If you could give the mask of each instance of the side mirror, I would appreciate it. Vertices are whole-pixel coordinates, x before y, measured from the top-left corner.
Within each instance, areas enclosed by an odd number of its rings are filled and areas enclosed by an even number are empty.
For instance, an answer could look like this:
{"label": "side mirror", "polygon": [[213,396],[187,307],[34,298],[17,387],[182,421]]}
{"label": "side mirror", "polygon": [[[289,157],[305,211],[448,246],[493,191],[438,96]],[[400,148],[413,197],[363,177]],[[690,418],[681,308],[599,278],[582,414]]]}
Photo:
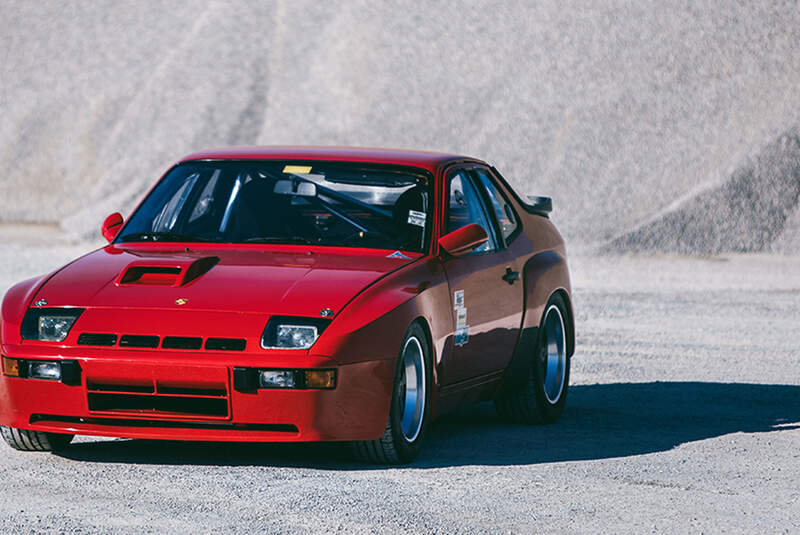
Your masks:
{"label": "side mirror", "polygon": [[109,243],[114,239],[121,228],[124,220],[121,214],[116,212],[107,217],[103,223],[101,229],[102,234]]}
{"label": "side mirror", "polygon": [[447,234],[439,239],[439,245],[448,253],[453,256],[461,256],[465,255],[479,247],[488,241],[488,236],[485,230],[478,224],[473,223]]}

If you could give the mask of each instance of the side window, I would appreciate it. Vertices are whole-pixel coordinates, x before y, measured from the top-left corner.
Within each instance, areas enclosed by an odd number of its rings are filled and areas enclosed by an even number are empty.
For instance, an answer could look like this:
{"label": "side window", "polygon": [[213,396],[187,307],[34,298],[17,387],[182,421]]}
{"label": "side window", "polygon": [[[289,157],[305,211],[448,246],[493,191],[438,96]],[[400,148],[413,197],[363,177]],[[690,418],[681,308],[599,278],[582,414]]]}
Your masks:
{"label": "side window", "polygon": [[220,173],[220,169],[216,169],[213,174],[206,184],[199,198],[196,202],[193,210],[189,218],[188,223],[193,223],[208,213],[210,207],[214,200],[214,193]]}
{"label": "side window", "polygon": [[151,231],[156,232],[171,231],[174,227],[187,199],[199,177],[199,173],[195,173],[189,176],[173,195],[158,215],[154,219],[152,224]]}
{"label": "side window", "polygon": [[473,223],[480,225],[487,233],[490,239],[485,244],[475,250],[470,254],[494,251],[497,247],[492,235],[491,228],[484,211],[477,192],[462,169],[450,176],[449,187],[449,205],[447,227],[448,233]]}
{"label": "side window", "polygon": [[518,223],[516,214],[508,200],[499,189],[484,169],[476,169],[475,173],[480,183],[483,187],[490,201],[502,234],[505,241],[514,234],[518,227]]}

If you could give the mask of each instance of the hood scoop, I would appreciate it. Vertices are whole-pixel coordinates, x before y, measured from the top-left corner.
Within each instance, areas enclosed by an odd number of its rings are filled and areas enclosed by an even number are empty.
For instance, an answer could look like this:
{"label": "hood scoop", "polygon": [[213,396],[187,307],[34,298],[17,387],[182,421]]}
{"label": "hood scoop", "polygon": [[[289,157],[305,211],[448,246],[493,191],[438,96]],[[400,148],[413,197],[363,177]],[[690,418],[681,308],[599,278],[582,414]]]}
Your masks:
{"label": "hood scoop", "polygon": [[150,260],[142,260],[133,262],[124,269],[116,281],[117,286],[166,286],[177,287],[186,285],[208,272],[220,261],[219,257],[211,256],[192,260],[188,259]]}

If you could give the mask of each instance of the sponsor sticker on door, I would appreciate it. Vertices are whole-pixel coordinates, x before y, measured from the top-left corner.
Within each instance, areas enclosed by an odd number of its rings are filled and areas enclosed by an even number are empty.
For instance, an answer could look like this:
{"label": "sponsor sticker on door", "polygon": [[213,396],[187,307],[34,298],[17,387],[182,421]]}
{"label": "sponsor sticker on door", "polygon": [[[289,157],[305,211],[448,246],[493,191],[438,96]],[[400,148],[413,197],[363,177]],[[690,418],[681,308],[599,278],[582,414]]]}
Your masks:
{"label": "sponsor sticker on door", "polygon": [[456,320],[455,345],[458,346],[463,346],[468,342],[469,336],[469,326],[467,323],[467,309],[465,305],[464,290],[458,290],[454,292],[454,309]]}

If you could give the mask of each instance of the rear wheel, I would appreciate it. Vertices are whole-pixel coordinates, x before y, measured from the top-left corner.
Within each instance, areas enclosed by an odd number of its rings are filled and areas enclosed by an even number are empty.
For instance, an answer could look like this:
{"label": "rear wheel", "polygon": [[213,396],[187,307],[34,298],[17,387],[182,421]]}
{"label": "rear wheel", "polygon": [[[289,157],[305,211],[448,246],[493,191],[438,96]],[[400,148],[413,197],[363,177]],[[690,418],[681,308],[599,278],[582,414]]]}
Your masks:
{"label": "rear wheel", "polygon": [[409,328],[403,341],[397,365],[389,417],[384,433],[378,440],[353,442],[353,450],[356,457],[363,461],[378,464],[399,464],[411,462],[419,454],[427,425],[431,372],[430,349],[423,328],[415,322]]}
{"label": "rear wheel", "polygon": [[73,439],[75,435],[42,432],[12,428],[3,426],[0,430],[3,438],[8,445],[13,448],[22,451],[57,451],[66,447]]}
{"label": "rear wheel", "polygon": [[514,389],[504,393],[495,400],[496,409],[501,416],[513,421],[532,424],[556,422],[565,407],[568,388],[570,365],[567,342],[569,334],[566,319],[566,303],[561,295],[555,294],[548,302],[539,327],[538,343],[533,355],[526,380]]}

